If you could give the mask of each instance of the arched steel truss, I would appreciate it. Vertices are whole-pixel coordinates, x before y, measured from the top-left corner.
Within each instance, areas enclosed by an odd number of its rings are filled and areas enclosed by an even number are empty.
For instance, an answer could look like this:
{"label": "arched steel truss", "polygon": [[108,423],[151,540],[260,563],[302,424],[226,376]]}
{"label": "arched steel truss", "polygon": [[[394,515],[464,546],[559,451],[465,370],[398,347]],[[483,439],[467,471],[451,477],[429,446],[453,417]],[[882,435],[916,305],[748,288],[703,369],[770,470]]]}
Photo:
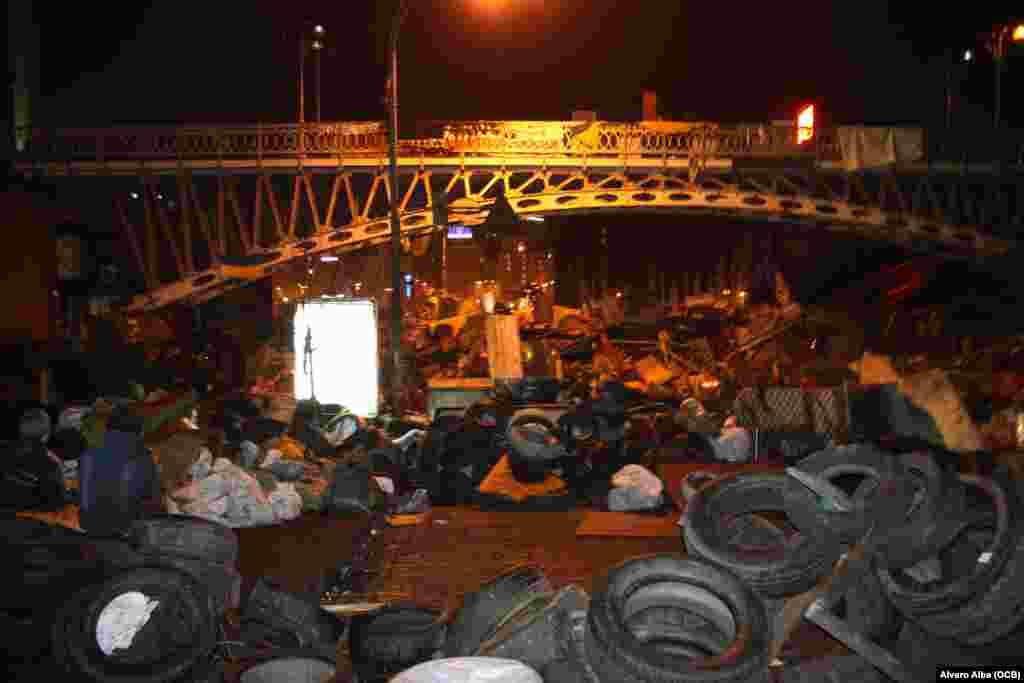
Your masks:
{"label": "arched steel truss", "polygon": [[[817,159],[794,161],[779,132],[765,126],[715,135],[717,129],[689,124],[603,124],[595,126],[539,122],[447,127],[434,138],[403,142],[398,193],[403,233],[412,236],[434,230],[431,206],[435,194],[444,191],[459,220],[471,224],[483,221],[500,185],[519,215],[618,210],[666,210],[726,215],[757,220],[815,224],[822,228],[912,246],[966,255],[1005,254],[1014,244],[973,226],[1004,227],[1024,224],[1019,180],[1011,175],[932,174],[918,169],[854,174],[820,156],[835,157],[835,146],[819,145]],[[362,128],[315,136],[238,132],[234,134],[180,131],[161,136],[122,133],[84,134],[64,150],[50,146],[24,169],[74,183],[76,175],[102,179],[138,271],[144,275],[147,291],[129,303],[128,311],[152,310],[182,300],[202,301],[244,283],[225,268],[225,260],[259,265],[257,277],[269,276],[291,260],[327,251],[343,252],[389,241],[387,210],[391,194],[375,124],[361,124]],[[771,164],[774,155],[787,157],[787,163]]]}

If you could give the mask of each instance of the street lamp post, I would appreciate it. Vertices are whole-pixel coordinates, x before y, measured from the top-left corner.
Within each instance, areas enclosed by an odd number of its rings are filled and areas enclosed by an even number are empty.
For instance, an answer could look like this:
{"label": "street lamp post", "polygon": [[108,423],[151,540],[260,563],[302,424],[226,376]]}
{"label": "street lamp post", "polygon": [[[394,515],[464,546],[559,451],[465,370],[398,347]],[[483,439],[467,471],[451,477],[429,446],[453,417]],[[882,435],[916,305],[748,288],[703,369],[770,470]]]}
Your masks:
{"label": "street lamp post", "polygon": [[304,38],[300,38],[299,43],[299,91],[298,114],[298,118],[300,126],[300,139],[302,134],[301,131],[304,127],[305,119],[305,91],[304,76],[305,70],[304,66],[305,60],[305,45]]}
{"label": "street lamp post", "polygon": [[298,112],[300,128],[304,128],[305,120],[305,61],[307,50],[312,49],[316,54],[315,71],[316,120],[319,124],[321,111],[320,102],[320,53],[324,46],[323,39],[326,33],[323,25],[317,24],[312,31],[314,38],[310,41],[306,35],[302,35],[299,40],[299,95]]}
{"label": "street lamp post", "polygon": [[1002,123],[1001,115],[1002,83],[1002,75],[1008,41],[1017,42],[1024,41],[1024,23],[1015,25],[1003,25],[994,30],[990,38],[989,47],[992,52],[995,63],[994,86],[994,127],[999,128]]}
{"label": "street lamp post", "polygon": [[313,32],[315,37],[311,44],[311,48],[315,53],[315,86],[316,108],[316,120],[319,125],[321,121],[321,53],[324,47],[325,28],[319,24],[314,27]]}
{"label": "street lamp post", "polygon": [[400,29],[407,9],[406,0],[398,0],[392,22],[389,44],[389,75],[387,91],[389,110],[388,124],[389,149],[390,220],[392,263],[391,339],[392,363],[392,412],[397,415],[400,409],[402,384],[401,380],[402,364],[401,341],[402,318],[401,297],[402,288],[401,255],[402,250],[400,228],[398,181],[398,50]]}

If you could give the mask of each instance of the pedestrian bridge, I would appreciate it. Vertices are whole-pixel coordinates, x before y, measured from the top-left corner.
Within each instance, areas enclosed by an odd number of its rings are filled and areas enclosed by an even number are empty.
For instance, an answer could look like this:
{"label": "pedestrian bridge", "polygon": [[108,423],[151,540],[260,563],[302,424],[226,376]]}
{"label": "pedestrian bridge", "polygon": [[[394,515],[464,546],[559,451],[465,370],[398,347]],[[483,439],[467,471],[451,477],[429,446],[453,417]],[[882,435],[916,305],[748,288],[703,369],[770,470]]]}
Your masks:
{"label": "pedestrian bridge", "polygon": [[824,229],[965,258],[1004,254],[1016,246],[1011,236],[1024,224],[1020,189],[1021,145],[1000,145],[996,155],[940,161],[922,129],[865,127],[818,129],[801,145],[796,127],[787,125],[730,125],[702,122],[593,122],[487,121],[421,124],[418,137],[399,141],[399,187],[389,187],[386,127],[378,122],[163,128],[153,127],[32,131],[17,165],[22,172],[52,180],[106,212],[106,222],[118,226],[135,270],[145,279],[146,291],[129,302],[128,311],[152,310],[179,301],[204,301],[255,278],[270,276],[288,262],[327,251],[339,253],[389,241],[388,206],[393,191],[397,193],[405,244],[436,230],[431,207],[443,192],[455,221],[480,224],[501,192],[520,216],[623,210],[671,211],[730,216],[764,222],[807,223]]}

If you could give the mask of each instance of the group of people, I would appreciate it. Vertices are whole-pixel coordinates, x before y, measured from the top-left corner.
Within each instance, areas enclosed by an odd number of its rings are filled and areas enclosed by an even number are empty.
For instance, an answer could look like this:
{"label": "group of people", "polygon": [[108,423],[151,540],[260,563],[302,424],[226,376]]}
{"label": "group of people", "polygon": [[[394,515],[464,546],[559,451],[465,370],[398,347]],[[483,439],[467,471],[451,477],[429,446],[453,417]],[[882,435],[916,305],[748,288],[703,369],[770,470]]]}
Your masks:
{"label": "group of people", "polygon": [[49,413],[40,407],[24,411],[20,419],[18,440],[8,445],[0,479],[0,506],[11,512],[58,512],[70,503],[79,504],[79,524],[84,531],[106,535],[120,533],[134,520],[146,514],[161,511],[162,500],[158,470],[151,452],[143,445],[143,420],[128,408],[118,408],[108,417],[102,445],[90,448],[81,431],[72,424],[59,422],[55,430]]}

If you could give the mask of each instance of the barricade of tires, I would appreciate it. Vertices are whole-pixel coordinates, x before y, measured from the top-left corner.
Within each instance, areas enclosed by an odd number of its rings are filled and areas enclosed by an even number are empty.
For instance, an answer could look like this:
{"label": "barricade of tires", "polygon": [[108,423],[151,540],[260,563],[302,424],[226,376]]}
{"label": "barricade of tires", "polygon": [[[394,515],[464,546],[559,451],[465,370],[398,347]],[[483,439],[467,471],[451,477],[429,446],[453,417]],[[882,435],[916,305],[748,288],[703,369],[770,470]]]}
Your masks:
{"label": "barricade of tires", "polygon": [[204,519],[172,515],[159,515],[135,521],[125,534],[108,538],[84,534],[74,539],[94,571],[74,576],[77,587],[55,611],[49,638],[53,661],[61,675],[71,680],[146,683],[174,683],[180,681],[216,681],[221,679],[221,663],[216,654],[226,609],[238,606],[241,578],[237,570],[238,542],[234,530]]}
{"label": "barricade of tires", "polygon": [[[687,504],[681,523],[687,555],[659,555],[626,560],[597,582],[591,597],[573,587],[556,592],[541,570],[527,567],[501,576],[470,595],[451,617],[413,606],[400,606],[353,620],[349,647],[360,682],[383,681],[399,672],[425,672],[424,662],[440,659],[451,663],[451,672],[513,660],[525,665],[549,683],[593,683],[888,680],[868,659],[853,655],[772,669],[783,632],[777,630],[778,614],[785,601],[822,585],[844,555],[859,545],[867,558],[866,570],[854,572],[832,609],[850,630],[907,661],[907,670],[921,672],[940,662],[922,657],[922,637],[972,650],[977,662],[996,655],[983,648],[1002,643],[1024,622],[1024,506],[1010,478],[956,475],[928,453],[892,454],[867,445],[833,448],[811,455],[796,466],[825,485],[814,489],[794,473],[748,471],[724,476],[694,477],[683,483]],[[431,662],[441,677],[444,662]]]}

